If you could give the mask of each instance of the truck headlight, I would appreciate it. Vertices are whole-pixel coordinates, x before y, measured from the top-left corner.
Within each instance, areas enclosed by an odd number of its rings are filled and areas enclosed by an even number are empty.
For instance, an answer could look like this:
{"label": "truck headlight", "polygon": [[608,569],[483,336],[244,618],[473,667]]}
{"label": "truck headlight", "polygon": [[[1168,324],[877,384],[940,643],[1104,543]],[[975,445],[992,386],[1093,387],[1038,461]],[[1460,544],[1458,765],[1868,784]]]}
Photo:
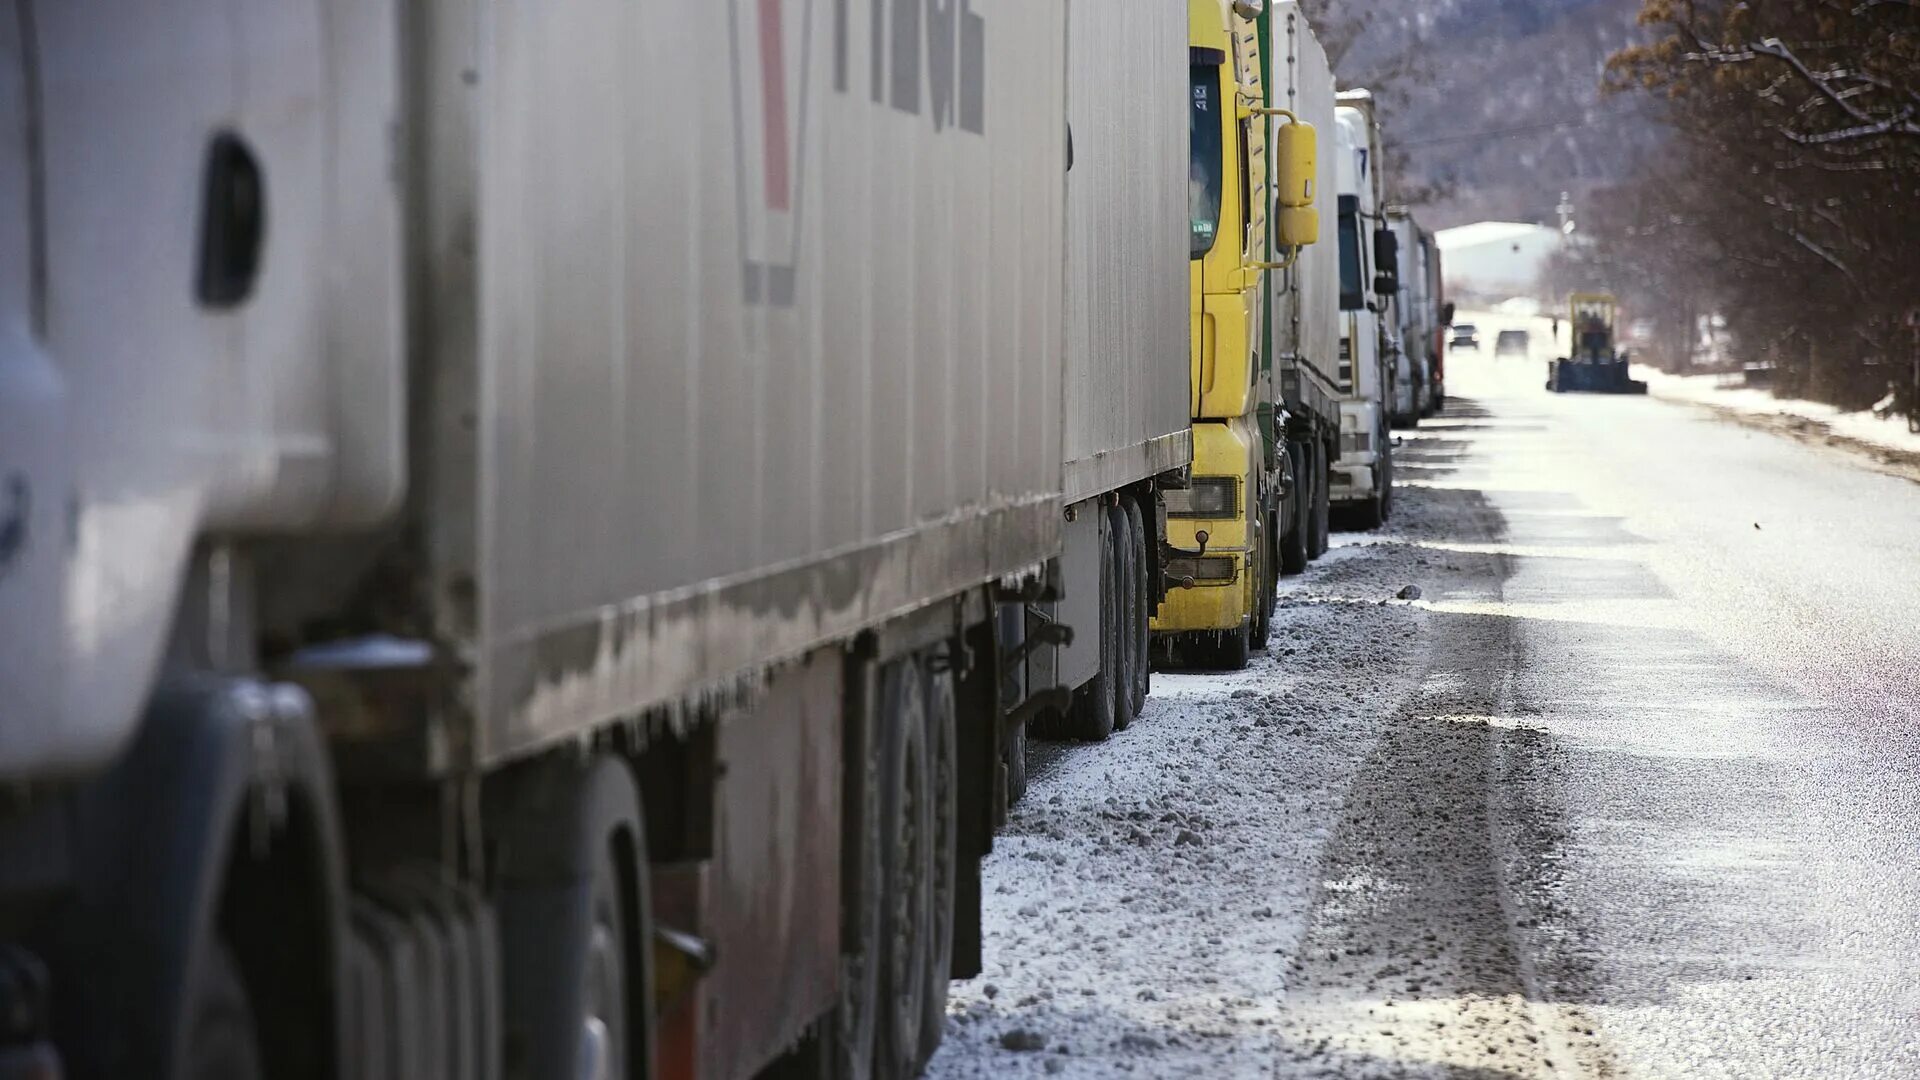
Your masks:
{"label": "truck headlight", "polygon": [[1194,478],[1187,489],[1174,489],[1164,492],[1168,516],[1183,518],[1232,518],[1237,510],[1238,479],[1233,477],[1212,477],[1208,478]]}

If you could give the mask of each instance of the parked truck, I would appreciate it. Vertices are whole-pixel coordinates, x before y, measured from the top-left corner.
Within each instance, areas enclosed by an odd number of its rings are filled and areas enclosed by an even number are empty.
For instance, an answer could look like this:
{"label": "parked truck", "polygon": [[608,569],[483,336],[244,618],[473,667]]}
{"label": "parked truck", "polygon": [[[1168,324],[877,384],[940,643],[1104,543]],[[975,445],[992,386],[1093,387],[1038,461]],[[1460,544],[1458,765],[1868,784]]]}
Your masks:
{"label": "parked truck", "polygon": [[[807,1076],[914,1075],[941,1036],[947,979],[979,970],[980,861],[1006,797],[997,611],[1022,600],[1061,550],[1066,4],[746,1],[533,5],[496,0],[0,3],[0,786],[0,1060],[85,1078],[750,1077],[777,1062]],[[1075,482],[1097,497],[1138,469]]]}
{"label": "parked truck", "polygon": [[[1274,372],[1281,404],[1271,436],[1280,442],[1295,483],[1286,502],[1291,512],[1268,531],[1281,539],[1277,560],[1282,574],[1298,573],[1328,550],[1331,470],[1340,453],[1341,412],[1338,377],[1339,307],[1339,252],[1337,216],[1316,211],[1302,227],[1314,237],[1314,243],[1293,248],[1292,264],[1267,275],[1264,357]],[[1336,127],[1335,83],[1330,64],[1309,20],[1295,0],[1279,0],[1264,17],[1265,89],[1269,105],[1282,109],[1315,132],[1317,140],[1329,140]],[[1311,174],[1313,201],[1337,189],[1337,158],[1330,145],[1317,150]],[[1276,236],[1275,250],[1288,248]]]}
{"label": "parked truck", "polygon": [[[1266,361],[1266,274],[1284,264],[1274,261],[1276,244],[1291,250],[1318,238],[1312,210],[1315,132],[1294,115],[1278,115],[1268,101],[1263,75],[1262,3],[1257,0],[1189,0],[1190,235],[1190,410],[1194,455],[1190,485],[1165,493],[1171,547],[1166,572],[1174,585],[1151,623],[1162,650],[1185,664],[1234,670],[1245,666],[1252,650],[1264,648],[1278,591],[1280,523],[1293,521],[1299,485],[1276,433],[1281,400],[1273,368]],[[1270,202],[1281,211],[1269,232]]]}
{"label": "parked truck", "polygon": [[1444,332],[1451,315],[1445,308],[1439,270],[1439,253],[1433,237],[1405,208],[1395,208],[1388,215],[1399,259],[1398,289],[1394,304],[1407,384],[1396,396],[1396,421],[1414,427],[1420,418],[1434,414],[1443,395]]}
{"label": "parked truck", "polygon": [[[1063,550],[1057,565],[1058,599],[1032,603],[1012,625],[1008,648],[1030,657],[1020,675],[1031,692],[1010,694],[1008,701],[1031,700],[1044,727],[1073,737],[1098,741],[1127,726],[1143,707],[1149,688],[1149,618],[1167,592],[1163,565],[1168,523],[1160,490],[1185,488],[1193,453],[1187,381],[1187,256],[1182,244],[1188,199],[1186,106],[1165,88],[1185,83],[1187,67],[1187,22],[1180,7],[1155,0],[1082,0],[1070,9],[1067,81],[1072,157],[1067,175],[1065,380],[1063,419]],[[1024,727],[1015,723],[1008,759],[1015,794],[1024,786]],[[1039,695],[1048,688],[1059,692],[1051,702]]]}
{"label": "parked truck", "polygon": [[1397,252],[1383,212],[1380,135],[1372,93],[1363,89],[1341,91],[1338,96],[1337,132],[1341,332],[1339,380],[1342,424],[1341,451],[1330,482],[1333,505],[1354,528],[1377,529],[1390,516],[1392,504],[1392,447],[1389,429],[1394,390],[1397,335],[1389,331],[1398,284],[1393,271]]}

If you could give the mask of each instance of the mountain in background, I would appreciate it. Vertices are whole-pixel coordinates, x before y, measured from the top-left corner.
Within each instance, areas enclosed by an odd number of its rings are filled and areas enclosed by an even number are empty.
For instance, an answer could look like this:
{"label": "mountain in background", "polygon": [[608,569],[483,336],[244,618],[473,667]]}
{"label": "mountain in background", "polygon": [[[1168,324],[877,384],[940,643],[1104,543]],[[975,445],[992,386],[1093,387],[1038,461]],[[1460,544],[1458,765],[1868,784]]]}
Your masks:
{"label": "mountain in background", "polygon": [[1554,223],[1562,191],[1572,193],[1576,219],[1584,194],[1626,178],[1660,147],[1661,134],[1652,103],[1634,94],[1602,98],[1600,85],[1608,55],[1639,38],[1638,0],[1320,0],[1304,5],[1319,29],[1343,87],[1369,86],[1379,96],[1397,201],[1412,203],[1429,229],[1489,219]]}

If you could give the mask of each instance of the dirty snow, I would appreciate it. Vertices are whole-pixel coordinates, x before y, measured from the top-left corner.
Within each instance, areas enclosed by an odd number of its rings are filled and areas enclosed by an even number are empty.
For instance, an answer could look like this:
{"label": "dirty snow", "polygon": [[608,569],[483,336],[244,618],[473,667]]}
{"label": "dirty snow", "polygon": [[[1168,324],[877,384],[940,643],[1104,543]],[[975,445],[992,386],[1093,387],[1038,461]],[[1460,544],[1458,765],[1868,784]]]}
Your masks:
{"label": "dirty snow", "polygon": [[1881,417],[1871,410],[1851,411],[1816,402],[1775,397],[1769,390],[1723,385],[1717,375],[1680,376],[1636,366],[1635,377],[1648,380],[1650,393],[1657,397],[1726,409],[1749,415],[1791,417],[1821,425],[1833,434],[1883,449],[1920,454],[1920,433],[1910,431],[1904,417]]}
{"label": "dirty snow", "polygon": [[1365,883],[1322,880],[1324,854],[1343,821],[1353,778],[1418,692],[1429,665],[1428,608],[1398,596],[1443,595],[1469,575],[1462,555],[1418,542],[1446,531],[1444,498],[1406,492],[1384,534],[1336,534],[1329,556],[1284,586],[1270,650],[1236,674],[1156,673],[1151,702],[1133,727],[1101,745],[1067,747],[1037,774],[985,866],[986,971],[954,987],[946,1042],[927,1074],[932,1077],[1111,1076],[1267,1077],[1338,1053],[1291,995],[1314,978],[1295,960],[1329,894]]}

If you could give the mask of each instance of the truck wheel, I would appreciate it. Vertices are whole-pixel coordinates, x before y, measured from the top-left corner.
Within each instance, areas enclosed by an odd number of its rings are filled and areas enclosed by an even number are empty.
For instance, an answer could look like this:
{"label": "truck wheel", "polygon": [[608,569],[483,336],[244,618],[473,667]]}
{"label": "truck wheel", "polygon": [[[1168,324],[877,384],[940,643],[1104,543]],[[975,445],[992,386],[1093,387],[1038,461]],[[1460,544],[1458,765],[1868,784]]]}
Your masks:
{"label": "truck wheel", "polygon": [[1380,458],[1381,463],[1378,500],[1380,508],[1379,513],[1379,521],[1383,524],[1391,519],[1393,496],[1393,465],[1391,448],[1383,448]]}
{"label": "truck wheel", "polygon": [[847,760],[860,763],[843,779],[843,800],[859,809],[843,832],[842,904],[851,939],[841,941],[841,984],[837,1004],[812,1047],[804,1047],[787,1072],[776,1072],[767,1080],[872,1080],[879,1009],[880,928],[883,909],[882,849],[885,835],[882,819],[886,776],[887,736],[885,718],[873,697],[878,694],[878,678],[869,678],[863,664],[859,679],[864,720],[856,734],[849,732]]}
{"label": "truck wheel", "polygon": [[193,984],[186,1005],[188,1014],[181,1051],[183,1066],[181,1075],[188,1080],[250,1080],[263,1077],[257,1030],[249,997],[233,955],[224,942],[215,939],[194,962]]}
{"label": "truck wheel", "polygon": [[1271,516],[1264,510],[1256,510],[1254,542],[1248,561],[1248,571],[1252,584],[1249,640],[1250,651],[1262,649],[1268,636],[1266,596],[1277,591],[1273,561],[1273,542],[1270,528]]}
{"label": "truck wheel", "polygon": [[1330,547],[1331,500],[1330,495],[1330,457],[1328,449],[1322,444],[1316,443],[1310,447],[1311,470],[1313,488],[1312,527],[1310,535],[1309,554],[1310,559],[1317,559],[1326,554]]}
{"label": "truck wheel", "polygon": [[1147,555],[1147,543],[1144,513],[1137,501],[1130,499],[1125,502],[1135,562],[1134,578],[1137,584],[1139,601],[1131,630],[1134,660],[1132,692],[1133,714],[1137,717],[1144,708],[1151,691],[1150,621],[1155,605],[1155,584],[1151,579],[1151,570]]}
{"label": "truck wheel", "polygon": [[1370,531],[1380,528],[1384,521],[1382,498],[1376,494],[1362,502],[1354,505],[1348,512],[1350,516],[1346,523],[1355,531]]}
{"label": "truck wheel", "polygon": [[941,1041],[944,1031],[952,970],[957,886],[959,763],[953,683],[950,671],[934,671],[934,665],[924,666],[924,692],[927,708],[930,809],[930,944],[920,1037],[920,1069],[924,1067]]}
{"label": "truck wheel", "polygon": [[1304,572],[1310,558],[1309,550],[1312,521],[1312,488],[1308,462],[1310,456],[1294,444],[1289,446],[1288,452],[1292,460],[1296,481],[1287,516],[1287,527],[1279,545],[1279,569],[1282,574],[1295,575]]}
{"label": "truck wheel", "polygon": [[1113,731],[1126,730],[1135,716],[1134,691],[1134,629],[1140,604],[1137,568],[1132,541],[1132,531],[1128,516],[1120,505],[1108,507],[1109,530],[1113,546],[1114,593],[1115,599],[1111,649],[1113,663],[1108,675],[1113,695]]}
{"label": "truck wheel", "polygon": [[882,792],[880,975],[875,1080],[905,1080],[919,1071],[931,937],[932,788],[923,682],[915,661],[904,659],[888,663],[882,671],[878,721],[885,727]]}
{"label": "truck wheel", "polygon": [[1254,648],[1265,651],[1270,636],[1273,618],[1277,605],[1277,594],[1281,567],[1278,548],[1279,542],[1279,512],[1276,508],[1269,511],[1267,534],[1269,541],[1266,562],[1268,570],[1259,608],[1260,622],[1259,638],[1254,644]]}
{"label": "truck wheel", "polygon": [[621,898],[623,872],[614,854],[614,843],[602,843],[593,875],[591,921],[585,958],[583,1011],[577,1076],[623,1080],[634,1075],[632,1068],[636,1052],[630,1005],[638,997],[626,960],[636,940],[631,916]]}
{"label": "truck wheel", "polygon": [[1114,645],[1117,635],[1115,624],[1117,620],[1115,588],[1115,539],[1109,535],[1104,539],[1101,547],[1100,590],[1098,638],[1098,670],[1074,697],[1067,721],[1067,732],[1072,737],[1088,741],[1103,741],[1113,733],[1115,718],[1115,686],[1112,675],[1115,669]]}
{"label": "truck wheel", "polygon": [[1238,671],[1246,668],[1250,660],[1252,635],[1251,619],[1243,620],[1238,630],[1219,632],[1217,650],[1214,655],[1214,666],[1220,671]]}
{"label": "truck wheel", "polygon": [[1272,560],[1273,544],[1269,529],[1270,517],[1263,508],[1255,507],[1252,511],[1252,539],[1247,558],[1247,568],[1251,589],[1249,619],[1249,636],[1250,648],[1257,648],[1266,635],[1266,628],[1263,624],[1265,607],[1264,596],[1271,589],[1276,589]]}
{"label": "truck wheel", "polygon": [[1024,796],[1028,788],[1027,753],[1028,723],[1011,726],[1006,735],[1004,764],[1007,770],[1007,796],[1009,806],[1018,803]]}
{"label": "truck wheel", "polygon": [[646,848],[638,788],[625,760],[603,754],[583,763],[558,758],[530,763],[489,797],[502,839],[499,913],[504,1018],[512,1051],[509,1074],[519,1076],[602,1076],[619,1080],[649,1075],[653,1049],[650,1009],[652,923],[645,879]]}

